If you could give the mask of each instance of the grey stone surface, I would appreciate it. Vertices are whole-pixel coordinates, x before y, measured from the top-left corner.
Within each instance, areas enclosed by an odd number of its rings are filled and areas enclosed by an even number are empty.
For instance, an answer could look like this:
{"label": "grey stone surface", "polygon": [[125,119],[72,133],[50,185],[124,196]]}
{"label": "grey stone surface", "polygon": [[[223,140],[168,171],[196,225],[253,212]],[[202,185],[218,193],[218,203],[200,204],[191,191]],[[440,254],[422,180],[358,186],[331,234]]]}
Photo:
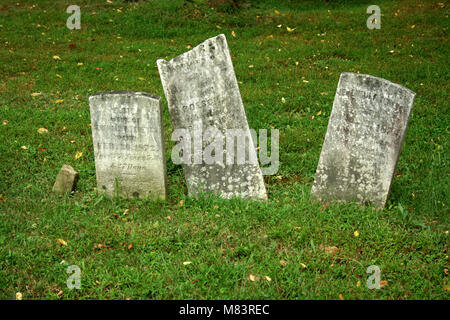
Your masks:
{"label": "grey stone surface", "polygon": [[[183,163],[183,167],[189,195],[192,196],[200,192],[216,194],[224,198],[230,198],[235,196],[250,199],[267,199],[263,177],[258,162],[249,160],[256,158],[256,151],[252,140],[238,85],[225,36],[221,34],[203,42],[191,50],[180,55],[169,61],[159,59],[157,63],[171,118],[174,129],[188,129],[191,137],[195,135],[194,130],[197,122],[199,129],[204,133],[210,128],[215,128],[224,137],[228,129],[237,129],[243,133],[239,137],[245,139],[247,161],[239,163],[237,159],[237,149],[234,154],[234,161],[226,162],[227,157],[231,158],[231,152],[226,151],[226,146],[223,148],[223,162],[219,159],[222,155],[218,155],[216,162],[212,163],[194,161],[200,154],[193,145],[191,157],[192,161]],[[201,151],[205,149],[215,138],[201,140]],[[243,144],[236,143],[242,149]]]}
{"label": "grey stone surface", "polygon": [[163,139],[162,108],[160,97],[140,92],[124,92],[108,92],[96,94],[89,97],[93,141],[97,183],[98,191],[111,196],[118,194],[127,197],[144,197],[165,199],[167,181],[165,155]]}
{"label": "grey stone surface", "polygon": [[66,165],[63,165],[58,174],[55,183],[54,183],[52,191],[58,193],[69,193],[75,190],[76,184],[77,183],[79,178],[79,174],[69,165],[64,164]]}
{"label": "grey stone surface", "polygon": [[368,75],[351,73],[341,73],[324,143],[322,149],[311,194],[319,200],[330,202],[337,200],[352,201],[363,204],[372,204],[378,207],[384,207],[390,188],[394,172],[408,125],[409,118],[415,97],[415,93],[404,87],[386,80]]}

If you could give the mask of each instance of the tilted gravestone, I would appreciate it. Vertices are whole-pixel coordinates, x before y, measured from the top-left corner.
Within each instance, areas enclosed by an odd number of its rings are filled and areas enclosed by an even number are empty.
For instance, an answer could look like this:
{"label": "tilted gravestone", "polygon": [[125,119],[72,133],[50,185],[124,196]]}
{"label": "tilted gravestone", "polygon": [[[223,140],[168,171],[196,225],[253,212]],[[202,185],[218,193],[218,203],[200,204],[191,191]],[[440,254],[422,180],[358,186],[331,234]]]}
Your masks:
{"label": "tilted gravestone", "polygon": [[79,179],[79,174],[69,165],[63,165],[59,173],[53,186],[52,191],[58,193],[68,193],[74,191],[77,183]]}
{"label": "tilted gravestone", "polygon": [[99,191],[111,196],[120,195],[127,197],[144,197],[165,199],[167,182],[162,119],[162,107],[160,97],[140,92],[128,92],[124,91],[99,93],[89,97],[93,141],[97,182],[97,187]]}
{"label": "tilted gravestone", "polygon": [[351,73],[341,73],[330,118],[311,193],[317,199],[328,202],[336,200],[351,201],[364,204],[372,204],[378,207],[384,207],[390,188],[394,172],[408,125],[409,118],[415,97],[415,93],[404,87],[386,80],[368,75]]}
{"label": "tilted gravestone", "polygon": [[267,199],[266,191],[261,170],[256,158],[256,152],[248,124],[225,36],[221,34],[203,42],[191,50],[168,61],[160,59],[157,63],[174,130],[172,137],[177,136],[183,143],[181,160],[190,197],[202,192],[217,194],[224,198],[239,197],[251,199]]}

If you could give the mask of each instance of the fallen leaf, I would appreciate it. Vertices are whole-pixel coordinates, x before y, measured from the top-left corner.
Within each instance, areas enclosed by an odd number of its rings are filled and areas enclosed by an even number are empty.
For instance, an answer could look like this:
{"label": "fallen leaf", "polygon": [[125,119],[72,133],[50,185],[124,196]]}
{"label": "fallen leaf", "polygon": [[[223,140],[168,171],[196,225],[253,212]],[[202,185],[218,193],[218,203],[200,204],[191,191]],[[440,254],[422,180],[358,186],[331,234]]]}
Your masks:
{"label": "fallen leaf", "polygon": [[292,32],[296,29],[294,28],[292,28],[286,27],[286,29],[288,32]]}
{"label": "fallen leaf", "polygon": [[283,96],[281,99],[282,103],[285,103],[286,101],[286,100]]}
{"label": "fallen leaf", "polygon": [[281,13],[277,10],[275,10],[274,13],[278,15]]}
{"label": "fallen leaf", "polygon": [[129,213],[129,209],[125,209],[127,210],[124,210],[123,215],[127,215]]}
{"label": "fallen leaf", "polygon": [[62,246],[67,246],[67,242],[65,240],[61,239],[57,239],[57,242]]}
{"label": "fallen leaf", "polygon": [[53,58],[55,60],[61,60],[61,59],[58,55],[54,55]]}
{"label": "fallen leaf", "polygon": [[358,237],[359,236],[359,232],[357,231],[358,230],[354,231],[354,237]]}
{"label": "fallen leaf", "polygon": [[325,248],[325,252],[329,254],[333,254],[339,249],[335,246],[328,247],[330,246],[326,247]]}
{"label": "fallen leaf", "polygon": [[40,92],[35,92],[30,94],[32,95],[30,96],[34,97],[42,95],[42,93]]}
{"label": "fallen leaf", "polygon": [[280,260],[280,263],[284,268],[287,264],[288,263],[284,260]]}
{"label": "fallen leaf", "polygon": [[189,265],[193,263],[190,261],[186,261],[182,263],[184,264],[182,265]]}
{"label": "fallen leaf", "polygon": [[36,131],[40,134],[48,133],[48,129],[44,128],[40,128]]}
{"label": "fallen leaf", "polygon": [[303,269],[307,268],[307,267],[304,263],[300,263],[300,264]]}
{"label": "fallen leaf", "polygon": [[356,285],[358,287],[360,287],[361,283],[359,280]]}
{"label": "fallen leaf", "polygon": [[344,300],[344,298],[342,294],[339,294],[339,298],[340,300]]}
{"label": "fallen leaf", "polygon": [[231,33],[233,37],[236,37],[236,34],[233,30]]}
{"label": "fallen leaf", "polygon": [[61,78],[62,78],[62,76],[58,74],[56,74],[56,77]]}
{"label": "fallen leaf", "polygon": [[142,77],[139,77],[138,80],[143,81],[146,79]]}
{"label": "fallen leaf", "polygon": [[184,200],[182,200],[184,199],[180,200],[179,205],[181,208],[184,204]]}
{"label": "fallen leaf", "polygon": [[269,276],[264,276],[265,280],[267,280],[269,282],[273,281],[272,280]]}
{"label": "fallen leaf", "polygon": [[82,157],[83,153],[79,151],[77,151],[74,157],[75,161],[76,160]]}
{"label": "fallen leaf", "polygon": [[54,101],[56,102],[54,103],[58,104],[63,102],[65,100],[61,99],[58,99]]}
{"label": "fallen leaf", "polygon": [[24,150],[27,150],[29,148],[26,146],[22,146],[20,147]]}
{"label": "fallen leaf", "polygon": [[81,62],[77,63],[77,66],[81,66],[85,65]]}
{"label": "fallen leaf", "polygon": [[323,113],[322,112],[321,110],[315,115],[319,116]]}
{"label": "fallen leaf", "polygon": [[16,295],[16,300],[22,300],[22,298],[23,296],[21,292],[17,292]]}
{"label": "fallen leaf", "polygon": [[10,121],[6,120],[3,120],[2,123],[4,125],[8,125],[6,124]]}
{"label": "fallen leaf", "polygon": [[128,247],[128,250],[132,249],[133,246],[131,242]]}
{"label": "fallen leaf", "polygon": [[380,283],[380,288],[382,288],[387,285],[388,285],[388,281],[386,280],[381,280]]}
{"label": "fallen leaf", "polygon": [[248,279],[253,282],[257,281],[257,277],[254,275],[250,274]]}
{"label": "fallen leaf", "polygon": [[192,45],[189,44],[185,47],[188,49],[192,49]]}

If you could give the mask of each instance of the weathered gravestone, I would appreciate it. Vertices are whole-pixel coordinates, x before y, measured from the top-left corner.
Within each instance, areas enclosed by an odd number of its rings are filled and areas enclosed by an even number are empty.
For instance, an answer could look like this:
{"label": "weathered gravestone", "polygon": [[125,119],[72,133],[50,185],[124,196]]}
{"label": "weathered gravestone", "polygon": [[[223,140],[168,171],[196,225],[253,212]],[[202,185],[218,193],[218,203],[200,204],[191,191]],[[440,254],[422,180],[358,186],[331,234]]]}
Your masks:
{"label": "weathered gravestone", "polygon": [[405,135],[412,106],[415,97],[415,93],[404,87],[386,80],[368,75],[351,73],[341,73],[330,118],[311,194],[320,200],[325,201],[343,200],[366,204],[370,203],[379,207],[384,207],[389,191],[397,162]]}
{"label": "weathered gravestone", "polygon": [[251,199],[267,199],[266,191],[261,170],[257,161],[256,152],[248,124],[225,36],[221,34],[203,42],[191,50],[168,61],[160,59],[157,63],[174,130],[172,138],[177,137],[180,143],[177,147],[180,154],[189,194],[193,196],[201,192],[217,194],[224,198],[239,197]]}
{"label": "weathered gravestone", "polygon": [[140,92],[106,92],[93,95],[89,97],[97,182],[97,187],[99,191],[111,196],[118,194],[128,197],[145,197],[166,199],[166,172],[165,155],[163,139],[162,108],[160,97]]}
{"label": "weathered gravestone", "polygon": [[69,193],[75,190],[76,185],[79,179],[79,174],[69,165],[64,164],[66,165],[63,165],[58,174],[55,182],[53,186],[52,191],[58,193]]}

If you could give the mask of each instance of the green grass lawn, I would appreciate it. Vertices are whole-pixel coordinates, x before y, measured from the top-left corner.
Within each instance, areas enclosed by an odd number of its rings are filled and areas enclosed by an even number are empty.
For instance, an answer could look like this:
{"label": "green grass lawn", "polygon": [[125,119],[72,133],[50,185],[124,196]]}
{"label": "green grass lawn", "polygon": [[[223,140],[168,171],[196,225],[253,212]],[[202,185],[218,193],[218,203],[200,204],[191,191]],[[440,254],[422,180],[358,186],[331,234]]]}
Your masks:
{"label": "green grass lawn", "polygon": [[[253,6],[239,10],[220,2],[213,8],[205,1],[151,1],[132,3],[117,0],[37,1],[3,0],[0,5],[0,235],[0,299],[15,299],[17,291],[28,299],[449,299],[449,235],[449,85],[448,2],[435,0],[365,1],[250,1]],[[266,202],[214,198],[188,199],[182,169],[170,161],[172,127],[164,98],[164,122],[168,177],[168,200],[164,202],[130,199],[109,199],[97,193],[89,111],[88,96],[101,91],[122,90],[143,91],[164,96],[156,64],[158,58],[170,59],[218,33],[226,34],[250,128],[280,130],[280,169],[276,176],[264,177],[269,198]],[[345,71],[365,73],[384,78],[407,87],[417,93],[409,126],[385,211],[351,204],[320,204],[310,201],[310,193],[340,73]],[[62,164],[71,164],[81,175],[74,195],[58,196],[50,191]],[[369,30],[366,26],[368,4],[379,4],[382,14],[380,30]],[[71,3],[81,6],[81,30],[68,30],[66,9]],[[371,265],[380,266],[383,286],[380,290],[368,290],[366,269]],[[69,290],[66,285],[68,265],[78,265],[81,270],[81,289]],[[47,128],[49,133],[39,134],[38,128]]]}

